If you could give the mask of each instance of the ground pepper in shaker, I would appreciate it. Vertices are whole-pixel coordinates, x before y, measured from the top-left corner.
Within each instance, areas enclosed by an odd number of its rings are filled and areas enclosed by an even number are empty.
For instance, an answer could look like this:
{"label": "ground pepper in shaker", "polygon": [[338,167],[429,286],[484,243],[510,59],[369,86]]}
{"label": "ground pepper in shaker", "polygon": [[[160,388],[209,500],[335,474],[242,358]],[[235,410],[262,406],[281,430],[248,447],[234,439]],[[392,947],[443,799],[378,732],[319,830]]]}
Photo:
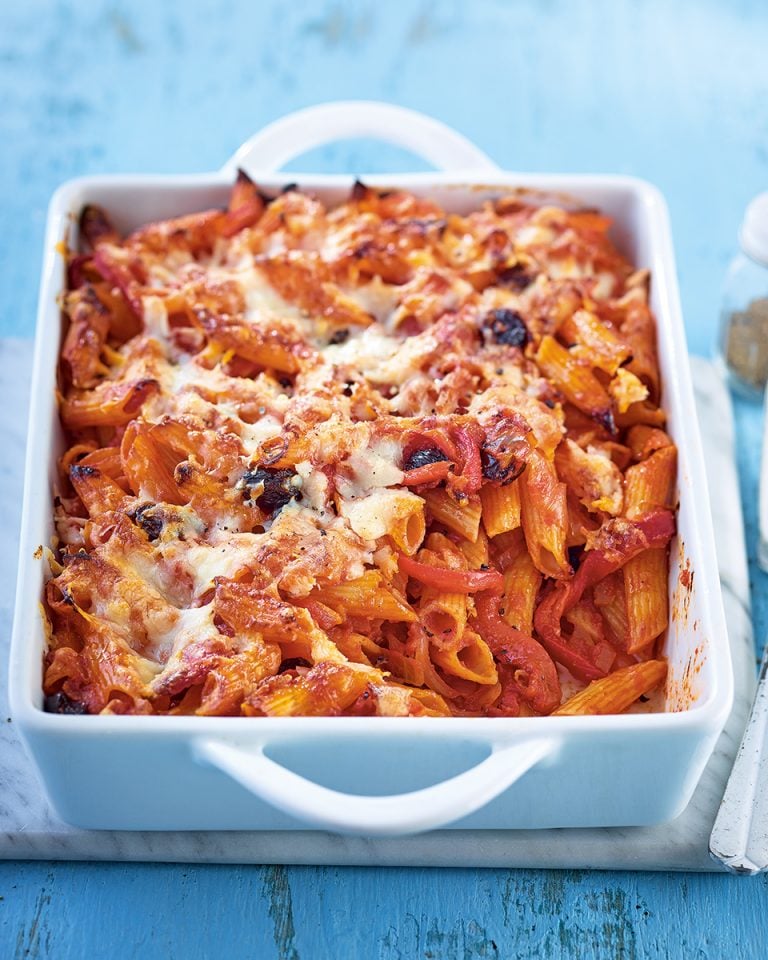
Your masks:
{"label": "ground pepper in shaker", "polygon": [[739,234],[740,250],[730,264],[725,281],[720,320],[720,350],[733,384],[743,393],[760,400],[768,380],[768,191],[755,197],[747,207]]}

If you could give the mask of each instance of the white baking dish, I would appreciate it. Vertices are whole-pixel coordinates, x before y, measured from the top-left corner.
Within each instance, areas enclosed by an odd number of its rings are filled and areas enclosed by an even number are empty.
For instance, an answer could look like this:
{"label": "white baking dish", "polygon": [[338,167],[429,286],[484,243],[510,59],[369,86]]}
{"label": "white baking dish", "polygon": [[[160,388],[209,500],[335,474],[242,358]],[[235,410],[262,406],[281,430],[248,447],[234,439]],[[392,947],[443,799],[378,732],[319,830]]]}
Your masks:
{"label": "white baking dish", "polygon": [[[393,835],[445,826],[468,828],[537,828],[651,824],[674,818],[687,804],[730,709],[733,685],[698,428],[695,413],[666,206],[656,188],[629,177],[506,174],[463,138],[429,118],[381,104],[330,104],[287,117],[255,137],[217,174],[176,177],[130,176],[92,177],[71,181],[58,190],[50,204],[35,351],[17,599],[9,681],[12,711],[58,813],[69,822],[91,828],[181,830],[204,829],[297,829],[315,827],[372,835]],[[637,266],[650,268],[669,427],[680,453],[678,538],[673,542],[670,581],[672,620],[665,650],[671,664],[664,712],[606,717],[558,717],[509,719],[92,717],[50,715],[42,711],[41,664],[44,640],[38,604],[47,570],[34,551],[51,540],[51,490],[61,439],[54,396],[61,321],[56,300],[64,281],[63,261],[54,248],[66,236],[75,245],[77,214],[84,203],[103,204],[124,231],[149,220],[195,211],[225,201],[237,165],[245,168],[268,193],[294,180],[331,203],[347,195],[352,177],[274,173],[286,160],[324,142],[351,136],[375,136],[413,150],[443,169],[438,173],[363,178],[376,186],[398,186],[433,197],[450,210],[466,211],[510,186],[567,194],[614,217],[613,239]]]}

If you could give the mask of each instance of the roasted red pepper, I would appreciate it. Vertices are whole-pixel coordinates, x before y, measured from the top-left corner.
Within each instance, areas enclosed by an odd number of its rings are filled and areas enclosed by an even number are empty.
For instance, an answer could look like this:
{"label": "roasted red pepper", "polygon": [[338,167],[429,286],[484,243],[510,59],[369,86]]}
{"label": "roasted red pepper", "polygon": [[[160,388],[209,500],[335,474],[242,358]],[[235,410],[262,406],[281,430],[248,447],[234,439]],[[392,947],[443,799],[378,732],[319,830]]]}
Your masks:
{"label": "roasted red pepper", "polygon": [[606,640],[591,643],[583,637],[563,635],[561,621],[564,615],[579,602],[585,591],[646,549],[662,547],[668,543],[675,531],[674,516],[670,510],[658,509],[639,519],[631,521],[621,518],[606,523],[596,536],[594,547],[584,554],[580,567],[573,579],[552,584],[537,607],[534,618],[536,631],[542,644],[556,661],[562,664],[577,678],[588,681],[606,676],[614,662],[616,652]]}
{"label": "roasted red pepper", "polygon": [[554,584],[555,589],[546,595],[536,610],[535,619],[536,630],[542,645],[554,660],[566,667],[573,676],[584,681],[589,681],[601,678],[607,675],[615,659],[616,651],[605,639],[590,642],[581,636],[563,636],[558,610],[554,606],[550,609],[547,604],[550,598],[557,595],[556,587],[560,584]]}
{"label": "roasted red pepper", "polygon": [[461,459],[459,466],[458,475],[462,481],[461,487],[464,493],[471,494],[479,491],[483,482],[480,446],[482,432],[480,428],[472,429],[471,426],[456,428],[454,432],[454,441]]}
{"label": "roasted red pepper", "polygon": [[487,715],[499,717],[516,717],[520,715],[521,709],[521,699],[520,689],[515,680],[515,669],[500,663],[498,669],[499,681],[502,687],[502,692],[492,706],[487,709]]}
{"label": "roasted red pepper", "polygon": [[480,591],[495,590],[500,591],[503,586],[503,576],[498,570],[465,570],[444,568],[422,563],[402,554],[399,559],[399,565],[402,572],[424,584],[451,593],[472,593]]}
{"label": "roasted red pepper", "polygon": [[[483,479],[480,449],[485,437],[484,432],[477,423],[469,423],[458,427],[447,423],[443,429],[436,418],[427,418],[422,429],[410,433],[403,452],[403,463],[405,475],[404,484],[410,486],[438,483],[447,479],[449,487],[467,495],[477,493],[482,485]],[[434,455],[431,461],[427,460],[430,454]]]}
{"label": "roasted red pepper", "polygon": [[421,486],[429,484],[433,486],[446,478],[450,471],[452,464],[446,460],[426,464],[404,472],[402,483],[406,486]]}
{"label": "roasted red pepper", "polygon": [[[475,601],[477,614],[476,625],[478,631],[490,648],[497,662],[514,671],[511,675],[505,673],[507,684],[538,713],[549,714],[560,704],[561,690],[556,667],[550,655],[539,642],[503,621],[499,611],[501,594],[488,591],[477,595]],[[510,700],[511,694],[506,693],[506,699]]]}

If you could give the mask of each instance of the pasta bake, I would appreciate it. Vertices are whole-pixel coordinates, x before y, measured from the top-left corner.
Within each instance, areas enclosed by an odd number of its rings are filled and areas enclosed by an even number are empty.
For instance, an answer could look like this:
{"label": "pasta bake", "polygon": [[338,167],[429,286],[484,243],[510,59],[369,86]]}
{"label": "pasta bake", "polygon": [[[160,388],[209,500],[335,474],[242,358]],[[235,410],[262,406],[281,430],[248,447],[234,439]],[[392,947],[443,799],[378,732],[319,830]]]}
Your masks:
{"label": "pasta bake", "polygon": [[60,415],[67,440],[55,500],[56,535],[44,601],[49,640],[44,667],[45,708],[60,713],[244,715],[517,716],[622,712],[663,684],[667,669],[661,650],[668,621],[669,543],[674,533],[676,450],[666,431],[646,271],[635,271],[609,240],[610,221],[595,210],[570,209],[512,191],[466,215],[447,214],[433,201],[401,191],[378,191],[356,182],[348,200],[330,209],[297,187],[268,198],[241,172],[226,207],[150,224],[122,238],[99,207],[81,212],[82,251],[69,251],[60,370]]}

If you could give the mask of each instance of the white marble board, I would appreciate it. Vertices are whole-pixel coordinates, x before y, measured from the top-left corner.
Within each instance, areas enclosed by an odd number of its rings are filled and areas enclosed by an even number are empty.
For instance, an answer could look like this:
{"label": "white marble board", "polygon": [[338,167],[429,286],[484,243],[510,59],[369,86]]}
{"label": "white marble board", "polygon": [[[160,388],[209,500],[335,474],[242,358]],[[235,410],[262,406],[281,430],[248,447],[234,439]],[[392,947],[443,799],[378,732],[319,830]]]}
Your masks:
{"label": "white marble board", "polygon": [[[122,832],[86,831],[65,825],[51,810],[32,764],[17,737],[8,710],[5,669],[0,684],[0,857],[8,859],[109,860],[133,861],[418,866],[528,867],[698,871],[719,869],[708,857],[708,837],[744,727],[755,686],[753,637],[749,612],[749,591],[741,510],[733,452],[733,427],[728,394],[719,376],[707,361],[693,359],[700,421],[705,425],[704,447],[709,477],[718,477],[717,488],[734,491],[714,504],[715,529],[736,683],[735,706],[690,805],[673,823],[648,828],[572,829],[529,831],[442,831],[401,839],[369,839],[337,836],[314,831],[274,832]],[[30,340],[0,340],[0,408],[5,411],[0,466],[0,663],[7,664],[15,578],[31,349]]]}

